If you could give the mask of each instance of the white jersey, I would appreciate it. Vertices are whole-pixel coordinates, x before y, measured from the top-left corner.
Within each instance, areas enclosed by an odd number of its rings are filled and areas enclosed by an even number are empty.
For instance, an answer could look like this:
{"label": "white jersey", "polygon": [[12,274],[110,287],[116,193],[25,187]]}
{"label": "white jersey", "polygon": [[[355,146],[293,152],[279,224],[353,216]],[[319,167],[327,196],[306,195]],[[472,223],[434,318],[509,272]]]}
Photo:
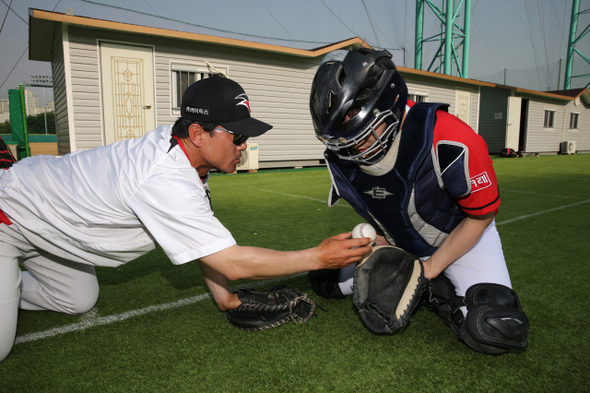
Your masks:
{"label": "white jersey", "polygon": [[206,181],[202,181],[179,145],[171,144],[171,126],[164,126],[147,133],[144,137],[115,143],[87,151],[71,153],[63,157],[37,156],[25,159],[0,174],[0,208],[29,242],[46,251],[73,261],[102,266],[116,266],[134,259],[153,249],[157,241],[174,264],[182,264],[214,253],[236,244],[231,234],[214,216],[211,208]]}

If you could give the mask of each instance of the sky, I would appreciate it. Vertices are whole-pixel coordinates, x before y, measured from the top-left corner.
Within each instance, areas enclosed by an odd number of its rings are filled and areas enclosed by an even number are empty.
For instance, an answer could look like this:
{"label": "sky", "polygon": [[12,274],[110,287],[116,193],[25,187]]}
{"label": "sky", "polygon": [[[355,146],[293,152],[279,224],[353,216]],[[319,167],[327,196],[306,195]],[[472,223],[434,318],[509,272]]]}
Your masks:
{"label": "sky", "polygon": [[[33,81],[33,76],[51,75],[50,63],[28,60],[28,9],[33,8],[64,13],[70,8],[74,15],[202,33],[310,49],[358,36],[375,48],[384,48],[390,50],[397,65],[414,68],[415,0],[117,0],[0,0],[0,51],[0,98],[7,98],[7,90]],[[542,91],[563,89],[572,4],[572,0],[471,0],[471,18],[468,78]],[[440,33],[440,23],[432,10],[425,8],[424,38]],[[423,70],[427,68],[438,48],[438,44],[425,44],[424,50]],[[576,54],[574,64],[574,74],[590,74],[590,65]],[[590,58],[590,32],[575,47],[586,56]],[[578,36],[590,23],[590,12],[578,18]],[[572,88],[583,87],[590,81],[590,77],[573,79]],[[590,10],[590,0],[580,0],[580,10]],[[435,4],[442,6],[442,0],[430,0]]]}

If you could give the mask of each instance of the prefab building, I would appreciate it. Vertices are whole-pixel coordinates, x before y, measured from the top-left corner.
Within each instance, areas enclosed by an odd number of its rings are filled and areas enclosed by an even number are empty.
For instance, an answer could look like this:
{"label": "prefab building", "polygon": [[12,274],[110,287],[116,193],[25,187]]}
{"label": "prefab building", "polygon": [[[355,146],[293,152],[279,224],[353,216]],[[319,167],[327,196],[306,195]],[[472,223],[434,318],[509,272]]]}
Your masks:
{"label": "prefab building", "polygon": [[362,40],[355,38],[327,46],[310,50],[297,49],[280,46],[128,24],[30,9],[30,59],[52,62],[57,130],[58,153],[63,155],[73,151],[90,149],[116,141],[140,136],[158,126],[172,124],[180,115],[180,99],[185,88],[192,82],[213,74],[222,74],[240,83],[248,95],[253,116],[274,126],[273,130],[253,140],[259,146],[257,154],[260,167],[293,166],[318,164],[323,155],[324,147],[315,137],[309,112],[309,95],[311,82],[323,55],[334,49],[368,46]]}
{"label": "prefab building", "polygon": [[[323,145],[315,138],[308,105],[311,82],[324,54],[336,49],[369,46],[357,37],[320,48],[303,49],[130,24],[32,9],[30,13],[30,56],[32,60],[49,61],[52,65],[57,131],[58,153],[63,155],[73,151],[90,149],[124,139],[138,137],[158,126],[173,123],[180,115],[180,98],[187,84],[212,74],[223,74],[241,84],[249,96],[253,116],[274,126],[273,130],[251,141],[256,147],[256,166],[262,168],[318,165],[323,163]],[[398,67],[408,86],[410,100],[449,103],[449,112],[456,115],[478,132],[480,125],[481,88],[494,88],[494,84],[408,68]]]}
{"label": "prefab building", "polygon": [[485,138],[490,154],[497,154],[505,147],[526,153],[553,154],[563,153],[568,154],[576,152],[590,152],[590,93],[588,89],[577,89],[564,91],[542,92],[500,85],[492,87],[482,87],[479,128],[480,134]]}

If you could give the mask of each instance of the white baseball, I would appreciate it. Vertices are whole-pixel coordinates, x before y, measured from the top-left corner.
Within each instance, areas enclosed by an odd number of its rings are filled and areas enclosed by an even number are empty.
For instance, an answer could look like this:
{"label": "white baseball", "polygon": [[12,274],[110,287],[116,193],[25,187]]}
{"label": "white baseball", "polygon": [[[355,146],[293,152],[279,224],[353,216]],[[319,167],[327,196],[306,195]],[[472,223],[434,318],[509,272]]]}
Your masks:
{"label": "white baseball", "polygon": [[371,239],[371,243],[372,245],[375,241],[377,235],[375,230],[370,224],[366,223],[362,223],[355,226],[355,227],[352,232],[352,237],[355,238],[362,238],[367,237]]}

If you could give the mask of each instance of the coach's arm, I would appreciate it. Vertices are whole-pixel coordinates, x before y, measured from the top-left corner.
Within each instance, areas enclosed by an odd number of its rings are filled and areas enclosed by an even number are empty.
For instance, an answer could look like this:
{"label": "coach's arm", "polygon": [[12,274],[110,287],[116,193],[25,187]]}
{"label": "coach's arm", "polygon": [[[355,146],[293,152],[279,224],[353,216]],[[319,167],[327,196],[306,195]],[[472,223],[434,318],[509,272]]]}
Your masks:
{"label": "coach's arm", "polygon": [[230,309],[239,306],[239,299],[228,290],[227,280],[252,279],[265,279],[283,277],[310,270],[342,268],[358,261],[371,250],[369,238],[349,239],[351,233],[343,233],[324,240],[317,246],[309,249],[297,251],[280,251],[262,248],[236,245],[200,259],[201,270],[208,286],[220,310]]}

